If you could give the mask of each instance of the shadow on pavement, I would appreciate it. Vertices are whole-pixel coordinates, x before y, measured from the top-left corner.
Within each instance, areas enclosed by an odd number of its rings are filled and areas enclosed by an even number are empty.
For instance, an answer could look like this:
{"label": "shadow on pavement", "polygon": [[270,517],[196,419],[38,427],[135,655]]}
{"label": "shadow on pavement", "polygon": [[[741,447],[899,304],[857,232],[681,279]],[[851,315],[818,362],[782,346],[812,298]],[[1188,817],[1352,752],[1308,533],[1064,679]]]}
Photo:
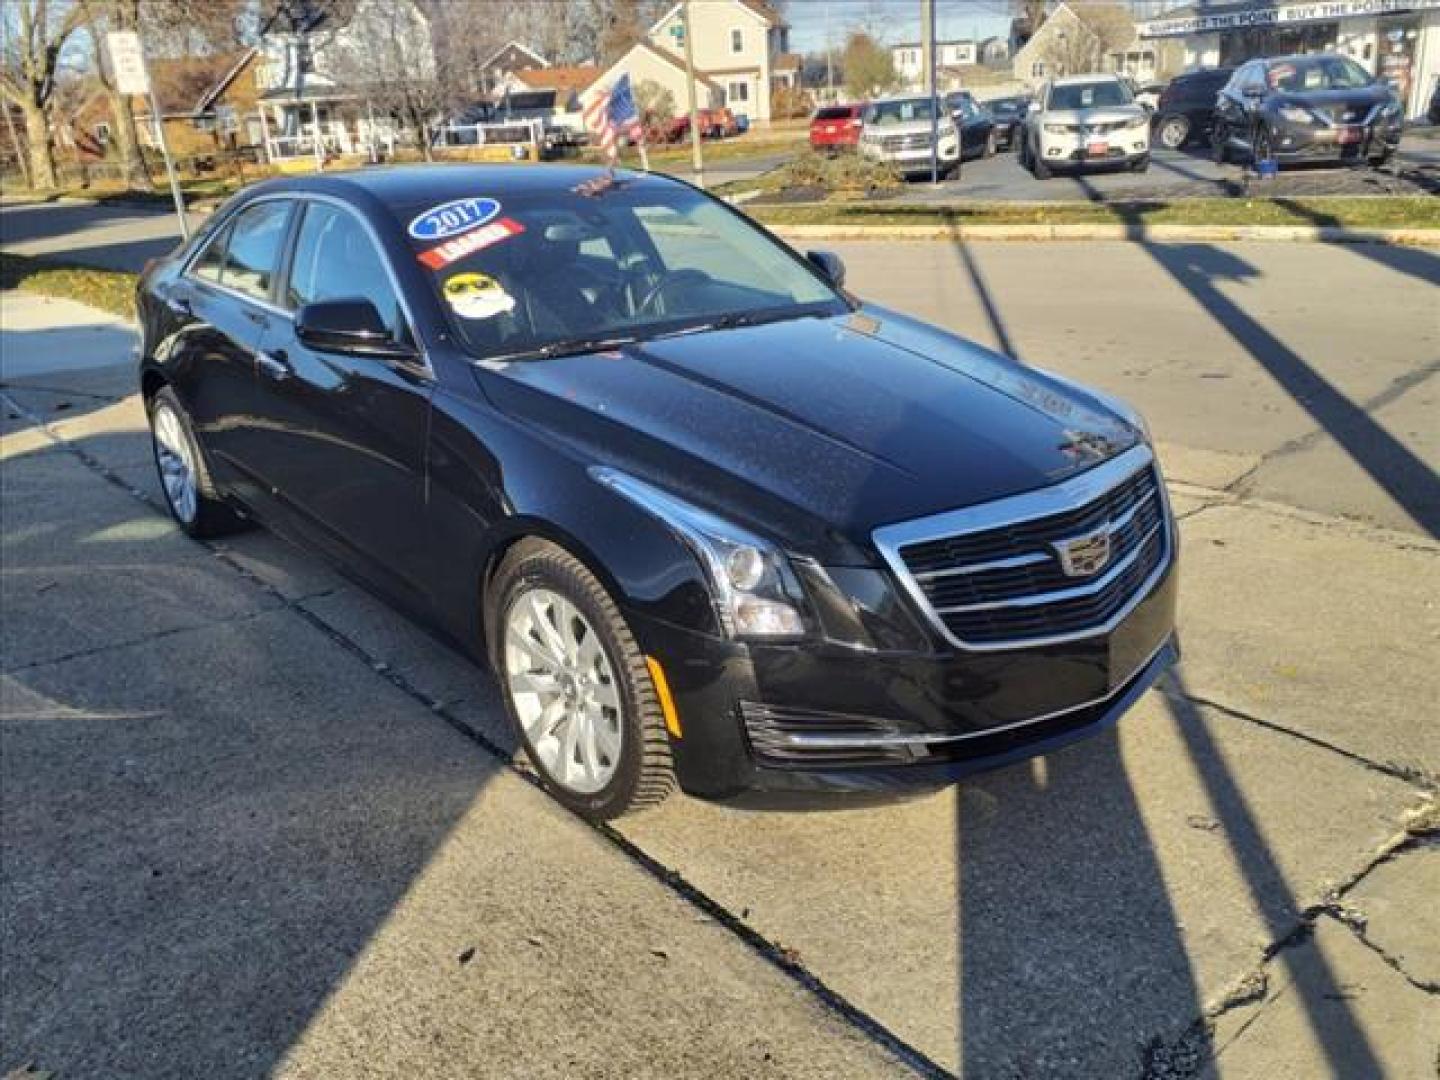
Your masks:
{"label": "shadow on pavement", "polygon": [[[1144,249],[1271,377],[1368,476],[1430,536],[1440,538],[1440,477],[1417,455],[1332,384],[1220,288],[1221,283],[1241,283],[1258,276],[1258,271],[1242,258],[1218,246],[1202,243],[1159,243],[1149,240],[1140,207],[1117,205],[1113,209],[1125,220],[1128,237],[1141,243]],[[1411,253],[1384,245],[1352,245],[1359,254],[1426,280],[1440,280],[1440,260],[1424,252]]]}
{"label": "shadow on pavement", "polygon": [[353,677],[355,658],[238,575],[218,571],[213,557],[62,451],[44,450],[3,460],[5,665],[0,693],[0,791],[5,853],[0,951],[5,961],[1,1070],[29,1061],[67,1076],[246,1077],[270,1073],[305,1030],[462,815],[502,765],[485,754],[456,754],[454,742],[422,736],[395,716],[418,707],[398,691]]}

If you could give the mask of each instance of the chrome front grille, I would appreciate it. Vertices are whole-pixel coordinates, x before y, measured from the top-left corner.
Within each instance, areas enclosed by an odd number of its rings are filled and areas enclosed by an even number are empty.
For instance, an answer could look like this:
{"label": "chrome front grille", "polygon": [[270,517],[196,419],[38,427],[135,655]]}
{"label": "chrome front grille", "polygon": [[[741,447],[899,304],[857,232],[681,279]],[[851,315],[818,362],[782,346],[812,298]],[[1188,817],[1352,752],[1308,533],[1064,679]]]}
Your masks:
{"label": "chrome front grille", "polygon": [[928,133],[916,133],[903,135],[887,136],[882,139],[882,149],[889,152],[918,149],[928,149],[932,143]]}
{"label": "chrome front grille", "polygon": [[[974,649],[1014,648],[1072,640],[1109,632],[1151,590],[1171,558],[1171,540],[1161,482],[1150,450],[1142,445],[1063,484],[973,508],[877,530],[875,541],[904,585],[935,626],[956,646]],[[1108,544],[1108,558],[1090,573],[1064,566],[1059,549],[1079,540],[1095,541],[1099,536]]]}

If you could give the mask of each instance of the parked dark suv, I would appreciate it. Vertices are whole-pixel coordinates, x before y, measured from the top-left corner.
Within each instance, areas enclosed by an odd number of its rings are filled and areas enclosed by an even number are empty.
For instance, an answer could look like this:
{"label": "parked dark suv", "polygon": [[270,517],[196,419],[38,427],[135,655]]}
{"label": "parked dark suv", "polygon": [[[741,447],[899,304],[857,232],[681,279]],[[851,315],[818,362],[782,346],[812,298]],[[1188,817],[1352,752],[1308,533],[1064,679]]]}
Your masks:
{"label": "parked dark suv", "polygon": [[1218,163],[1228,160],[1237,152],[1253,161],[1368,161],[1380,165],[1398,148],[1403,124],[1403,108],[1389,85],[1372,77],[1363,67],[1345,56],[1322,54],[1251,60],[1237,69],[1218,97],[1212,136],[1212,151]]}
{"label": "parked dark suv", "polygon": [[575,811],[600,819],[661,799],[673,786],[715,796],[748,787],[869,789],[943,785],[966,773],[1045,752],[1114,723],[1175,658],[1176,532],[1150,438],[1137,414],[1113,399],[851,295],[837,256],[794,252],[729,205],[670,177],[564,166],[383,169],[264,182],[229,201],[191,241],[142,275],[140,381],[166,500],[184,530],[205,537],[257,520],[311,546],[493,668],[520,743],[550,790]]}
{"label": "parked dark suv", "polygon": [[1177,76],[1161,92],[1152,122],[1155,140],[1166,149],[1179,149],[1192,142],[1204,140],[1208,142],[1218,94],[1232,76],[1233,69],[1229,67],[1197,70]]}

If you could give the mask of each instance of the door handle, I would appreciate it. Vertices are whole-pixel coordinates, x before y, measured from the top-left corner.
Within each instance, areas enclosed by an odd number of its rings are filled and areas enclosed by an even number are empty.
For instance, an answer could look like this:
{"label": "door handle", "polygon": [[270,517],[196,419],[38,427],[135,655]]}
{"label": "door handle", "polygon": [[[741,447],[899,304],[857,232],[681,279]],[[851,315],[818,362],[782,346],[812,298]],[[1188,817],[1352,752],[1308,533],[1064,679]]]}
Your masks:
{"label": "door handle", "polygon": [[277,350],[271,354],[263,351],[257,351],[256,357],[257,365],[262,373],[276,380],[283,380],[293,375],[293,369],[289,363],[287,353],[283,350]]}

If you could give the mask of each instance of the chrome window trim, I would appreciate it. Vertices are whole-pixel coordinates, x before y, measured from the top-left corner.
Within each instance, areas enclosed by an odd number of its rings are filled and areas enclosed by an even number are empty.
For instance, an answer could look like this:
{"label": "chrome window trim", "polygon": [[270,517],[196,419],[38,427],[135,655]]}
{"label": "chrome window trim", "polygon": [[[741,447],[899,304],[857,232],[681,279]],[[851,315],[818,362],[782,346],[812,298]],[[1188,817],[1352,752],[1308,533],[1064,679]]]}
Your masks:
{"label": "chrome window trim", "polygon": [[[1151,592],[1169,568],[1174,558],[1173,522],[1163,481],[1150,446],[1142,443],[1103,463],[1059,484],[974,506],[877,528],[872,533],[873,542],[896,580],[930,627],[955,649],[972,652],[993,652],[1042,647],[1107,635],[1126,619]],[[1123,607],[1102,623],[1058,634],[1029,636],[992,642],[969,642],[952,634],[899,553],[902,547],[978,532],[1056,515],[1086,505],[1146,468],[1154,468],[1160,493],[1164,549],[1159,563]]]}
{"label": "chrome window trim", "polygon": [[[358,221],[370,240],[401,307],[409,334],[420,354],[415,362],[399,361],[401,365],[412,370],[418,368],[424,375],[433,380],[434,370],[416,332],[417,322],[404,290],[375,228],[360,212],[340,198],[323,193],[304,191],[269,193],[247,201],[229,213],[225,221],[216,225],[217,232],[229,228],[233,220],[250,207],[266,202],[289,201],[296,204],[295,211],[304,211],[303,203],[316,202],[328,204],[345,212]],[[184,277],[197,284],[248,302],[275,316],[283,318],[293,323],[295,312],[198,276],[192,272],[194,263],[208,246],[208,242],[189,255],[181,272]],[[295,246],[300,235],[296,229],[293,239],[288,234],[281,254],[285,277],[282,284],[288,286]],[[394,362],[381,359],[385,364]]]}

